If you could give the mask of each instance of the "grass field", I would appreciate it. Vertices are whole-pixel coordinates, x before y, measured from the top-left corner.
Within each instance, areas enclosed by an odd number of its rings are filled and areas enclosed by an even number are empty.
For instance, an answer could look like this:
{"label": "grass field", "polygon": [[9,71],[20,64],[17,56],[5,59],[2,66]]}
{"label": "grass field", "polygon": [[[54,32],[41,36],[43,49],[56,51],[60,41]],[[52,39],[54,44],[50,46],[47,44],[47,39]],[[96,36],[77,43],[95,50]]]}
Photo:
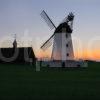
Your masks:
{"label": "grass field", "polygon": [[52,68],[54,69],[48,68],[42,68],[40,72],[36,72],[34,66],[22,65],[6,65],[0,64],[0,100],[83,100],[81,99],[90,100],[100,100],[100,63],[90,62],[89,63],[89,67],[85,69],[58,69]]}

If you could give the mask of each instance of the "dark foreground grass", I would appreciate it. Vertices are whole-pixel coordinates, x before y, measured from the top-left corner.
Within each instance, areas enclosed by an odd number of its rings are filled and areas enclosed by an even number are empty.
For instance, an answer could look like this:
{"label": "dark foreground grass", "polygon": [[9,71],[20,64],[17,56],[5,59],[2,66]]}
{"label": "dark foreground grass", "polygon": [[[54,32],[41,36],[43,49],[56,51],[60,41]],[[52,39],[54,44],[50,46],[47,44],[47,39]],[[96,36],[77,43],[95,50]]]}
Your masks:
{"label": "dark foreground grass", "polygon": [[53,69],[41,68],[43,69],[39,72],[36,72],[34,66],[22,65],[0,65],[0,100],[84,100],[82,99],[89,100],[100,100],[100,63],[90,62],[89,63],[89,67],[85,69]]}

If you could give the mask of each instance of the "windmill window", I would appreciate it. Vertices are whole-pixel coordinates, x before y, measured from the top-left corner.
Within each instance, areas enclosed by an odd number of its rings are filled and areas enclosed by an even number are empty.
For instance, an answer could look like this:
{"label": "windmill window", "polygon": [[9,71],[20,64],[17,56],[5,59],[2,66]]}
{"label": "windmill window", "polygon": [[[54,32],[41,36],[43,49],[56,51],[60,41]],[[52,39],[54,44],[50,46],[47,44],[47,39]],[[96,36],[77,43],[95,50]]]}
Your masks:
{"label": "windmill window", "polygon": [[69,56],[69,53],[67,53],[67,56]]}
{"label": "windmill window", "polygon": [[66,38],[68,38],[68,35],[66,33]]}
{"label": "windmill window", "polygon": [[70,45],[66,44],[66,48],[67,47]]}

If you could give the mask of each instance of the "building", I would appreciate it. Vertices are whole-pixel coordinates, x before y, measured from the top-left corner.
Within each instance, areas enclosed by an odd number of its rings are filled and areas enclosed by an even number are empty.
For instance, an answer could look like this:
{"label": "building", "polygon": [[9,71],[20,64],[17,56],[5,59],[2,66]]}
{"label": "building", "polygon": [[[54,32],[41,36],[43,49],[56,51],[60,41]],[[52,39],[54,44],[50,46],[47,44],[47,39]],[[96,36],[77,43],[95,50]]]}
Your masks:
{"label": "building", "polygon": [[16,38],[13,43],[13,47],[11,48],[12,47],[6,48],[0,48],[0,63],[8,63],[23,64],[35,64],[36,60],[36,58],[32,47],[17,47],[17,45]]}

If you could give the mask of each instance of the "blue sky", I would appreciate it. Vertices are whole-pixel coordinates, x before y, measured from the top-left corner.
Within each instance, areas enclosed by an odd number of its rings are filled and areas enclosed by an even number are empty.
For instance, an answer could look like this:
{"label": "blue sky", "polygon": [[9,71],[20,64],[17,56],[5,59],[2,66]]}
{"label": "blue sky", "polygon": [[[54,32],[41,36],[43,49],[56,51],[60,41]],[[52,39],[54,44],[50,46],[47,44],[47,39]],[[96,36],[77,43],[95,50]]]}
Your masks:
{"label": "blue sky", "polygon": [[[0,36],[1,40],[3,37],[9,36],[12,38],[13,38],[12,34],[17,34],[17,37],[20,42],[21,38],[22,36],[23,38],[24,33],[27,32],[28,36],[31,37],[34,42],[34,43],[32,42],[34,49],[39,49],[39,46],[51,35],[52,35],[54,30],[50,30],[43,20],[41,19],[40,14],[42,10],[45,10],[48,14],[55,24],[56,26],[66,17],[69,12],[74,12],[75,16],[74,25],[73,37],[77,37],[78,38],[82,41],[83,47],[84,48],[88,47],[87,46],[87,43],[92,39],[98,37],[100,37],[100,0],[0,0]],[[100,38],[98,43],[97,41],[95,44],[97,46],[95,47],[96,49],[100,48],[99,42],[100,44]],[[77,48],[78,48],[74,42],[74,49]],[[38,40],[38,44],[37,42]]]}

